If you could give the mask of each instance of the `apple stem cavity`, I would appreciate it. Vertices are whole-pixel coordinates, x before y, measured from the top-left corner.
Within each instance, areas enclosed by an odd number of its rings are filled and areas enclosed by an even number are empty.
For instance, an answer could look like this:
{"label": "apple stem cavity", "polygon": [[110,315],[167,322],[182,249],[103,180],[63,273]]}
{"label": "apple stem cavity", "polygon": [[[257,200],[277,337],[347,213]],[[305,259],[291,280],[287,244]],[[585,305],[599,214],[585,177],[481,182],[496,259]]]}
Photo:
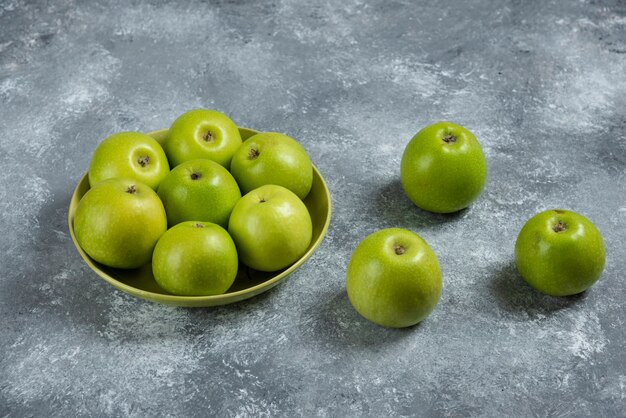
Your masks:
{"label": "apple stem cavity", "polygon": [[149,156],[140,156],[137,161],[140,166],[141,164],[141,167],[146,167],[149,163],[150,159]]}
{"label": "apple stem cavity", "polygon": [[203,138],[205,142],[209,142],[213,141],[213,136],[211,131],[207,131]]}
{"label": "apple stem cavity", "polygon": [[253,160],[257,159],[260,154],[259,150],[252,148],[251,148],[249,152],[248,158],[251,160]]}
{"label": "apple stem cavity", "polygon": [[563,231],[567,230],[567,224],[559,220],[553,227],[554,232],[558,233]]}
{"label": "apple stem cavity", "polygon": [[457,141],[457,137],[451,134],[446,134],[443,139],[443,141],[449,144],[451,143],[455,143]]}
{"label": "apple stem cavity", "polygon": [[404,246],[400,245],[396,245],[395,247],[394,245],[394,250],[396,255],[401,255],[405,253],[406,252],[406,248]]}
{"label": "apple stem cavity", "polygon": [[202,177],[201,173],[196,172],[192,172],[190,176],[192,180],[197,180],[201,178]]}
{"label": "apple stem cavity", "polygon": [[267,201],[263,198],[262,197],[259,201],[259,203],[264,203]]}
{"label": "apple stem cavity", "polygon": [[137,192],[135,185],[131,185],[127,188],[126,193],[132,194],[136,194]]}

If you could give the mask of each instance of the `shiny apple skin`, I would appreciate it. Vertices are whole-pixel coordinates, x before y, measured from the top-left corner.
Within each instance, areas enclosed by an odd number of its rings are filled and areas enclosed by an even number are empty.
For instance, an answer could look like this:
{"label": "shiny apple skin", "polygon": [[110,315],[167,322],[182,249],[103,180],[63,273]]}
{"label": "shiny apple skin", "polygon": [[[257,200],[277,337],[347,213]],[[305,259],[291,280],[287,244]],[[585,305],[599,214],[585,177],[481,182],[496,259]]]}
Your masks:
{"label": "shiny apple skin", "polygon": [[[484,187],[487,177],[487,163],[480,144],[472,133],[463,127],[450,122],[439,122],[426,127],[416,134],[406,147],[402,157],[400,174],[402,186],[407,197],[417,206],[427,211],[438,213],[449,213],[456,212],[467,207],[478,198]],[[447,143],[446,138],[455,138]]]}
{"label": "shiny apple skin", "polygon": [[171,227],[181,222],[190,221],[202,221],[215,223],[223,227],[227,227],[230,214],[241,195],[238,185],[228,170],[215,162],[204,159],[185,161],[173,169],[163,180],[158,189],[158,194],[162,201],[167,214],[168,224]]}
{"label": "shiny apple skin", "polygon": [[519,233],[515,246],[515,259],[518,270],[527,283],[540,292],[552,296],[567,296],[582,293],[598,281],[604,268],[606,255],[603,239],[599,231],[591,221],[578,213],[562,209],[552,209],[539,213],[528,220]]}
{"label": "shiny apple skin", "polygon": [[227,231],[218,225],[207,222],[188,221],[178,224],[167,231],[159,240],[155,248],[152,263],[154,277],[159,286],[170,293],[183,296],[196,296],[217,295],[225,293],[235,280],[238,269],[238,260],[236,247]]}
{"label": "shiny apple skin", "polygon": [[294,192],[300,199],[304,199],[308,194],[312,186],[313,176],[312,163],[306,151],[297,141],[284,134],[272,132],[264,132],[248,138],[237,151],[233,157],[230,170],[240,186],[244,194],[261,186],[268,184],[280,185]]}
{"label": "shiny apple skin", "polygon": [[92,157],[88,174],[89,182],[91,187],[105,180],[112,178],[131,178],[147,185],[155,190],[169,172],[169,164],[166,156],[161,146],[154,138],[139,132],[121,132],[109,136],[98,145]]}
{"label": "shiny apple skin", "polygon": [[239,257],[243,263],[256,270],[270,272],[279,270],[290,265],[304,255],[312,239],[312,223],[309,212],[303,202],[291,191],[281,186],[273,185],[264,185],[250,192],[241,198],[233,210],[230,218],[228,230],[237,246]]}
{"label": "shiny apple skin", "polygon": [[[242,143],[239,130],[235,123],[227,116],[215,110],[195,109],[185,113],[176,119],[171,126],[163,147],[172,168],[186,161],[198,159],[208,159],[216,162],[228,169],[233,155]],[[210,137],[206,136],[210,131]]]}
{"label": "shiny apple skin", "polygon": [[[165,210],[156,193],[148,186],[133,179],[115,178],[98,183],[83,196],[77,207],[74,222],[74,231],[80,247],[94,260],[109,267],[128,269],[137,268],[149,262],[155,245],[167,227]],[[134,192],[127,192],[131,186]]]}
{"label": "shiny apple skin", "polygon": [[390,228],[377,231],[366,237],[356,248],[349,262],[346,281],[348,297],[354,308],[365,318],[381,326],[396,328],[408,327],[417,324],[430,315],[439,301],[442,289],[442,276],[438,260],[433,250],[419,235],[409,230],[397,228]]}

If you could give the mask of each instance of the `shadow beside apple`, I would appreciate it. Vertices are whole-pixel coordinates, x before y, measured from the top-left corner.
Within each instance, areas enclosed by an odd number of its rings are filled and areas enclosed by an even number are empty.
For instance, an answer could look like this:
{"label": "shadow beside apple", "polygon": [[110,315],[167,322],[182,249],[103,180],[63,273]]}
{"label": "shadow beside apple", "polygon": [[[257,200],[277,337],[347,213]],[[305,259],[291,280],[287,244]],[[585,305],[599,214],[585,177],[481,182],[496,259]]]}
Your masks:
{"label": "shadow beside apple", "polygon": [[539,315],[548,315],[558,311],[572,307],[583,302],[587,296],[587,292],[567,297],[556,297],[545,295],[537,291],[527,284],[519,273],[513,260],[507,263],[495,271],[492,281],[489,286],[489,290],[500,308],[513,314],[526,313],[530,319],[535,319]]}
{"label": "shadow beside apple", "polygon": [[386,220],[386,224],[394,227],[407,228],[411,230],[427,228],[443,224],[451,223],[455,223],[463,219],[470,209],[466,208],[459,211],[447,214],[432,213],[421,209],[413,204],[406,195],[403,190],[399,177],[396,177],[384,184],[372,195],[377,197],[371,200],[371,205],[366,209],[373,218]]}
{"label": "shadow beside apple", "polygon": [[415,335],[416,330],[420,327],[421,323],[411,327],[398,329],[382,327],[371,322],[360,316],[350,303],[345,288],[333,293],[322,293],[320,299],[320,303],[305,311],[305,315],[314,317],[314,320],[309,323],[313,326],[305,333],[312,334],[313,341],[334,347],[339,350],[352,348],[356,346],[363,347],[380,347],[392,344],[397,341]]}

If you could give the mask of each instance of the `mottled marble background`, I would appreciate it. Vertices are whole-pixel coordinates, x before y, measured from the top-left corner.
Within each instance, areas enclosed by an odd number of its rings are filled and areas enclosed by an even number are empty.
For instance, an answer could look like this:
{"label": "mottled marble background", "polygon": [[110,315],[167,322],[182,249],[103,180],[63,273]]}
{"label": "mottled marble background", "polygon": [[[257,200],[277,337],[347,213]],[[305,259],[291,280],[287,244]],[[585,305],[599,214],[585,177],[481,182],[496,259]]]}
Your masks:
{"label": "mottled marble background", "polygon": [[[302,416],[623,416],[626,410],[626,245],[626,4],[622,1],[308,1],[304,0],[177,2],[0,0],[0,254],[0,417],[93,415]],[[180,114],[196,106],[223,110],[241,126],[284,132],[302,142],[325,177],[333,195],[334,214],[327,238],[311,259],[279,287],[249,301],[215,309],[178,309],[141,301],[114,289],[88,269],[71,243],[66,222],[69,199],[98,142],[115,131],[165,128]],[[372,231],[391,226],[410,228],[424,237],[438,254],[444,275],[444,292],[434,315],[413,329],[389,330],[367,323],[351,308],[345,292],[345,269],[356,244]],[[589,217],[604,234],[608,261],[601,281],[583,296],[559,299],[540,296],[525,285],[512,264],[514,239],[527,218],[552,206],[573,209]],[[404,146],[421,127],[444,118],[472,129],[483,145],[490,169],[485,193],[469,210],[453,216],[432,215],[412,206],[399,186],[399,163]]]}

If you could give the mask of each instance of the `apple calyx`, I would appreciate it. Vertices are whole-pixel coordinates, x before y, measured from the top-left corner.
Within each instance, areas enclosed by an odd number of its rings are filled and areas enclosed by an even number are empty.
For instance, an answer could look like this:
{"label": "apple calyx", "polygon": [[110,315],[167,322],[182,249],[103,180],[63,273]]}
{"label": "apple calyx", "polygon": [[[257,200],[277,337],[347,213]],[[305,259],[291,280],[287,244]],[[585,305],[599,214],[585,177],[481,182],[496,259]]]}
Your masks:
{"label": "apple calyx", "polygon": [[142,167],[146,167],[149,164],[150,158],[149,156],[141,156],[137,159],[137,163]]}
{"label": "apple calyx", "polygon": [[406,248],[404,246],[400,245],[395,245],[394,247],[394,251],[396,255],[401,255],[405,253],[406,252]]}
{"label": "apple calyx", "polygon": [[192,174],[191,172],[190,178],[193,180],[197,180],[201,178],[202,176],[202,174],[198,172],[193,172]]}
{"label": "apple calyx", "polygon": [[567,230],[567,224],[559,220],[553,227],[553,231],[557,233]]}
{"label": "apple calyx", "polygon": [[249,152],[248,157],[249,160],[253,160],[257,159],[260,154],[259,150],[255,149],[256,148],[251,148]]}
{"label": "apple calyx", "polygon": [[451,143],[455,143],[457,141],[457,137],[449,133],[443,137],[443,141],[449,144]]}
{"label": "apple calyx", "polygon": [[266,199],[264,198],[260,198],[259,203],[265,203],[266,201]]}
{"label": "apple calyx", "polygon": [[200,223],[197,223],[193,226],[196,228],[203,228],[204,226],[204,225]]}
{"label": "apple calyx", "polygon": [[205,142],[212,142],[213,140],[213,135],[211,131],[207,131],[205,135],[202,137]]}
{"label": "apple calyx", "polygon": [[135,185],[131,185],[126,189],[126,193],[132,194],[136,194],[137,192]]}

